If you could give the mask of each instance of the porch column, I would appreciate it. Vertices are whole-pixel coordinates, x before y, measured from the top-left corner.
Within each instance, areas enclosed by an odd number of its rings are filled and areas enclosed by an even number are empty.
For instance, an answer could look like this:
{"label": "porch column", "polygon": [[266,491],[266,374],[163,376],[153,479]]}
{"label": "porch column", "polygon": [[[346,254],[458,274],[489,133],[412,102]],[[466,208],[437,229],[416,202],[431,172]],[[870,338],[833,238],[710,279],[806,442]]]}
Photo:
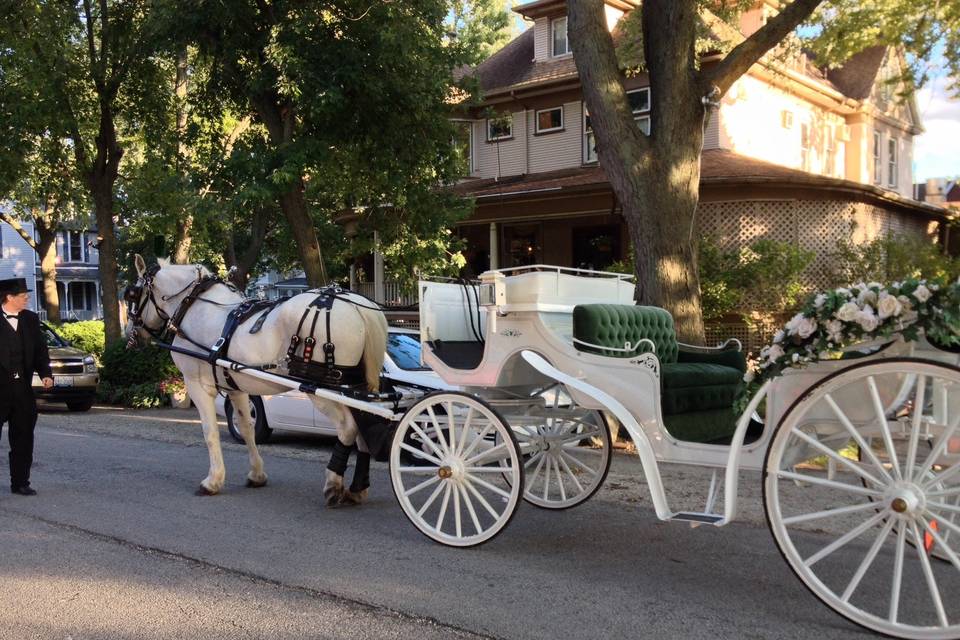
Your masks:
{"label": "porch column", "polygon": [[356,265],[352,263],[349,268],[349,287],[351,291],[357,291],[357,282]]}
{"label": "porch column", "polygon": [[490,226],[489,246],[490,245],[489,261],[490,263],[489,268],[492,270],[499,268],[499,236],[497,223],[491,221]]}
{"label": "porch column", "polygon": [[374,300],[382,305],[385,301],[384,265],[383,256],[379,249],[380,242],[379,233],[374,230]]}

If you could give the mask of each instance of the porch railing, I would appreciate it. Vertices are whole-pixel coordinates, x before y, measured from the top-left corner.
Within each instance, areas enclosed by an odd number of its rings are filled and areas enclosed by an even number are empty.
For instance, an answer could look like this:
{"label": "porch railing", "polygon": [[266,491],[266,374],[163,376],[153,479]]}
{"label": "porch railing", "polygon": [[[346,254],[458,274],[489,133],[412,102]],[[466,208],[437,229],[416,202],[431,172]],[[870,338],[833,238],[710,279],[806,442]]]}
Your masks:
{"label": "porch railing", "polygon": [[[102,319],[103,315],[101,310],[68,310],[60,309],[60,322],[95,320]],[[45,309],[39,309],[38,314],[41,321],[47,321],[47,313]]]}
{"label": "porch railing", "polygon": [[384,283],[384,300],[376,300],[375,291],[375,284],[367,282],[356,283],[355,290],[359,293],[377,301],[378,303],[390,306],[405,306],[415,304],[418,302],[416,290],[411,291],[403,288],[399,283],[393,282],[388,282]]}

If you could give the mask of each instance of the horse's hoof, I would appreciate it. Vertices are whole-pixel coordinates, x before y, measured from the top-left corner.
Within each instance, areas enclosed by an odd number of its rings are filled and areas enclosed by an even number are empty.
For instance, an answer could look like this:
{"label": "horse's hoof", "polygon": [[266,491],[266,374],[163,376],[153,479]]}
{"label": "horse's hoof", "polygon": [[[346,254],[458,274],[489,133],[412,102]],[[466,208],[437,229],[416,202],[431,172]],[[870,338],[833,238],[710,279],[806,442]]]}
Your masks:
{"label": "horse's hoof", "polygon": [[340,499],[343,506],[357,506],[362,504],[366,501],[368,494],[368,490],[365,489],[357,493],[349,491],[345,491]]}
{"label": "horse's hoof", "polygon": [[214,496],[218,492],[212,491],[203,485],[199,485],[201,486],[195,491],[194,495],[199,496]]}
{"label": "horse's hoof", "polygon": [[343,492],[335,490],[325,490],[324,494],[326,506],[329,508],[334,508],[341,505],[343,500]]}
{"label": "horse's hoof", "polygon": [[260,488],[266,486],[267,482],[266,479],[259,481],[255,481],[248,478],[246,482],[246,487],[251,488]]}

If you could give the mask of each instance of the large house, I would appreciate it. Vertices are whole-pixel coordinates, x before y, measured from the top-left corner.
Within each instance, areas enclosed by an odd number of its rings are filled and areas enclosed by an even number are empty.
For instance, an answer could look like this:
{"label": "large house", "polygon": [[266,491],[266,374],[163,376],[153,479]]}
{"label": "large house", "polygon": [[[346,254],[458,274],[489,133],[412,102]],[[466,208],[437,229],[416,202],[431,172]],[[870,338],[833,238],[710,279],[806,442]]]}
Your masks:
{"label": "large house", "polygon": [[[889,78],[897,76],[902,61],[895,50],[875,47],[857,54],[840,69],[822,70],[803,54],[786,64],[771,54],[737,81],[710,114],[705,133],[699,209],[697,215],[698,233],[713,235],[723,246],[740,247],[759,237],[775,238],[817,251],[818,258],[808,275],[812,284],[829,272],[828,255],[840,238],[863,242],[888,232],[934,235],[942,233],[945,210],[912,198],[913,137],[923,131],[913,99],[899,100]],[[456,186],[458,193],[475,199],[475,211],[456,229],[468,244],[468,261],[472,272],[538,263],[603,268],[626,256],[628,239],[625,224],[599,161],[567,33],[566,3],[562,0],[536,0],[512,9],[534,25],[469,73],[476,77],[482,91],[482,104],[459,113],[470,177]],[[622,79],[639,127],[654,132],[648,77],[642,74]],[[748,37],[776,10],[776,2],[764,1],[743,14],[738,31]],[[616,34],[618,21],[638,4],[635,0],[605,0],[608,26]],[[721,57],[706,55],[702,64],[713,64]]]}
{"label": "large house", "polygon": [[[57,232],[57,286],[62,320],[81,320],[98,319],[103,317],[100,299],[100,282],[95,231],[80,227],[63,229]],[[8,223],[0,223],[0,278],[25,277],[31,292],[31,308],[39,311],[44,319],[42,278],[38,256],[28,243]],[[33,226],[29,221],[21,224],[28,234],[36,238]]]}

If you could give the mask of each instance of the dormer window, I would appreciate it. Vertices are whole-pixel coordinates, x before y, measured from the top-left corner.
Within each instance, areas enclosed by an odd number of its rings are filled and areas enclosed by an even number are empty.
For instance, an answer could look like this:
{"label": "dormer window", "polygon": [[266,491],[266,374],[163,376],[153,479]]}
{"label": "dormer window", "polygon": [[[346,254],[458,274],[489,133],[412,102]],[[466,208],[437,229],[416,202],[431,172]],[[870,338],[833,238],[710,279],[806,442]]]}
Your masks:
{"label": "dormer window", "polygon": [[551,23],[551,31],[552,51],[551,55],[554,57],[570,54],[571,52],[567,35],[567,17],[554,19]]}
{"label": "dormer window", "polygon": [[512,114],[506,114],[498,117],[487,119],[487,141],[497,141],[512,138]]}

